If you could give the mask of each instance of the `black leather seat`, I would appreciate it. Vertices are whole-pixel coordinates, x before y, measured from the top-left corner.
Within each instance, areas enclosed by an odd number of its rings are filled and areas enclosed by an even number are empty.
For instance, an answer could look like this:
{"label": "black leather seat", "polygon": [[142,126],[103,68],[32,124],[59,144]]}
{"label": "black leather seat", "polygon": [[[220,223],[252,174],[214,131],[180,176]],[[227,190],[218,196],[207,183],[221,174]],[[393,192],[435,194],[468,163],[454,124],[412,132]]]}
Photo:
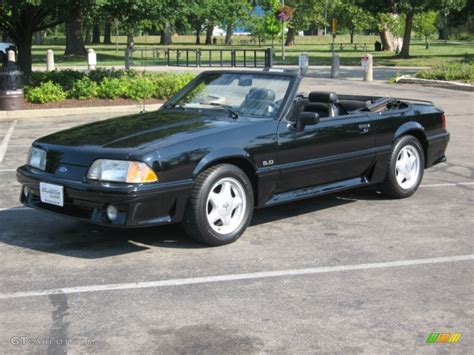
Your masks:
{"label": "black leather seat", "polygon": [[305,106],[304,111],[307,112],[313,112],[318,113],[320,117],[334,117],[339,115],[338,100],[337,94],[333,92],[311,92],[308,97],[309,103]]}
{"label": "black leather seat", "polygon": [[251,88],[245,99],[239,108],[239,112],[244,115],[246,114],[250,115],[261,116],[270,116],[273,108],[276,96],[274,91],[270,89],[256,88]]}

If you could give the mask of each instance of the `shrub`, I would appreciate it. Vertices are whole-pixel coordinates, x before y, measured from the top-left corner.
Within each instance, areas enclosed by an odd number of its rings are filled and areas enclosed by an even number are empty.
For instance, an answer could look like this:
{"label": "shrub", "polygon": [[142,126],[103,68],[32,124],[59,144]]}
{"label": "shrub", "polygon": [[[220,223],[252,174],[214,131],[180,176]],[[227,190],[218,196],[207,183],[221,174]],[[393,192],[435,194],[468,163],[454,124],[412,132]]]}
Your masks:
{"label": "shrub", "polygon": [[90,79],[90,78],[86,76],[81,79],[74,82],[69,92],[67,97],[81,100],[85,100],[93,98],[98,96],[99,92],[99,88],[98,84]]}
{"label": "shrub", "polygon": [[419,78],[437,80],[455,81],[453,80],[474,81],[474,66],[470,64],[466,63],[454,62],[449,63],[444,63],[436,66],[429,70],[417,72],[415,76]]}
{"label": "shrub", "polygon": [[86,73],[67,69],[69,70],[57,70],[49,72],[33,72],[30,81],[31,86],[35,87],[43,83],[50,81],[61,86],[65,91],[69,90],[77,80],[79,80],[86,76]]}
{"label": "shrub", "polygon": [[128,89],[128,85],[127,81],[122,78],[106,78],[101,81],[99,86],[98,97],[105,99],[116,99],[120,97],[125,97]]}
{"label": "shrub", "polygon": [[168,99],[178,92],[185,85],[195,77],[191,74],[158,74],[153,76],[153,80],[155,87],[153,97],[160,99]]}
{"label": "shrub", "polygon": [[125,97],[138,101],[150,98],[152,97],[155,89],[155,85],[153,81],[148,77],[143,76],[139,77],[127,79],[128,83],[126,92]]}
{"label": "shrub", "polygon": [[41,84],[37,87],[33,88],[28,88],[25,94],[27,101],[34,103],[41,103],[41,104],[49,102],[56,102],[64,100],[66,98],[66,94],[60,85],[56,84],[51,81],[46,82]]}
{"label": "shrub", "polygon": [[90,71],[88,75],[91,80],[99,84],[100,83],[106,78],[121,78],[127,75],[132,75],[127,73],[131,72],[133,71],[115,70],[114,68],[110,69],[102,68],[97,68],[97,69]]}

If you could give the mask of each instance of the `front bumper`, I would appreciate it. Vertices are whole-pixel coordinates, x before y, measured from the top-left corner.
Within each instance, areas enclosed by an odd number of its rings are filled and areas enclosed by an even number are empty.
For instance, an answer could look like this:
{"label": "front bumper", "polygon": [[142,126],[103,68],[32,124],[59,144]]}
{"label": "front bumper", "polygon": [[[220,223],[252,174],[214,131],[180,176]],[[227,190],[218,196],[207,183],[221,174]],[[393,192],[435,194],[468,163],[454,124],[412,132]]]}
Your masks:
{"label": "front bumper", "polygon": [[[22,185],[20,200],[23,205],[53,213],[97,224],[119,227],[137,227],[167,224],[181,221],[183,215],[187,197],[192,185],[192,180],[182,180],[170,183],[158,183],[137,185],[127,184],[95,183],[60,178],[51,174],[43,172],[25,165],[17,169],[17,179]],[[61,207],[41,202],[40,198],[39,187],[40,182],[64,186],[64,206]],[[106,213],[106,207],[112,203],[118,210],[117,218],[113,221],[109,220]]]}

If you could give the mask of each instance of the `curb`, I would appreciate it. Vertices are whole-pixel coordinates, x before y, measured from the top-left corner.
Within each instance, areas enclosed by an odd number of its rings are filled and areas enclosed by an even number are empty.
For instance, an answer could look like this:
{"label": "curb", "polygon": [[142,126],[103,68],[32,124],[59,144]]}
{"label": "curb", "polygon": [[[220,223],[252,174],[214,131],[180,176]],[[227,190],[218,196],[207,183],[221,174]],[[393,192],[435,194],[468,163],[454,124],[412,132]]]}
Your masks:
{"label": "curb", "polygon": [[[0,111],[0,121],[23,120],[33,120],[39,118],[58,118],[68,116],[88,114],[116,113],[120,114],[121,113],[128,114],[139,113],[142,109],[142,105],[124,105],[120,106],[112,106],[90,107],[64,108],[44,109],[9,111]],[[156,110],[162,106],[161,104],[151,104],[146,106],[146,110],[151,111]]]}
{"label": "curb", "polygon": [[472,92],[474,91],[474,85],[449,81],[435,80],[415,78],[408,76],[402,76],[396,79],[396,84],[417,84],[425,86],[442,88],[447,89]]}

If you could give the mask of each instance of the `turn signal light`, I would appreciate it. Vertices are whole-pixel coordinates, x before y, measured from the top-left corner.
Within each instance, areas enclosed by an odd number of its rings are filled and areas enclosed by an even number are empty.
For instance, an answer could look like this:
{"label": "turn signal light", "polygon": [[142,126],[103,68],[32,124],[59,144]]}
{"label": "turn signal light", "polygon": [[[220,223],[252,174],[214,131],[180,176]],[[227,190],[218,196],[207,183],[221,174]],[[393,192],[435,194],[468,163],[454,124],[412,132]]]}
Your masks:
{"label": "turn signal light", "polygon": [[151,168],[149,168],[146,164],[138,162],[130,162],[128,169],[126,181],[128,183],[139,183],[154,182],[158,181],[158,177]]}

